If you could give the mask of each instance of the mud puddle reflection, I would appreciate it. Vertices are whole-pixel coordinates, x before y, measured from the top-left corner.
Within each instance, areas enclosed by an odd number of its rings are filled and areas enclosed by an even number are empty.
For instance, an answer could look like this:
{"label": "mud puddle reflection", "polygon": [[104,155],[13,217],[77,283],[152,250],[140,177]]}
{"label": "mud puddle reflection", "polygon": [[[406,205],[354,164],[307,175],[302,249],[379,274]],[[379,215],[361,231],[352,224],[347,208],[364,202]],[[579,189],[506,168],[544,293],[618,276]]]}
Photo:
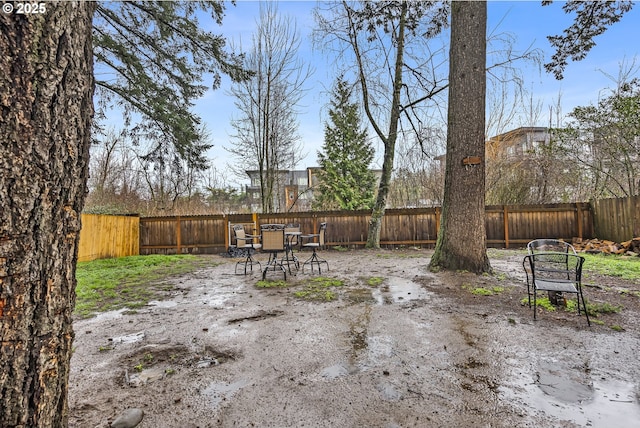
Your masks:
{"label": "mud puddle reflection", "polygon": [[571,421],[582,426],[586,426],[598,428],[612,427],[625,428],[637,427],[640,420],[640,406],[637,390],[640,386],[627,382],[617,380],[591,379],[592,375],[573,369],[560,366],[539,367],[533,378],[521,377],[512,379],[519,382],[514,391],[502,387],[500,391],[510,399],[519,398],[525,405],[525,411],[545,414],[566,421]]}
{"label": "mud puddle reflection", "polygon": [[376,302],[381,305],[386,304],[401,303],[413,300],[422,300],[427,299],[431,294],[420,285],[410,280],[398,277],[389,277],[385,285],[378,289],[372,291],[372,295]]}

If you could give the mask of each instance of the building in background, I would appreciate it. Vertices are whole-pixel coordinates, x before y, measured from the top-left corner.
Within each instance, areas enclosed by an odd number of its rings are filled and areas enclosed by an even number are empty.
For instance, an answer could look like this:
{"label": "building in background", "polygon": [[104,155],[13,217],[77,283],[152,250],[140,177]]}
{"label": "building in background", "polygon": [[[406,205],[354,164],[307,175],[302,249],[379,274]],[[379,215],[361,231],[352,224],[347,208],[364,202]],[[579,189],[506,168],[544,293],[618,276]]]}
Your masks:
{"label": "building in background", "polygon": [[[311,211],[312,203],[314,199],[314,189],[316,189],[319,181],[318,172],[320,167],[308,167],[304,170],[282,170],[277,173],[277,181],[274,187],[277,197],[275,198],[276,212],[290,212]],[[249,177],[250,182],[245,189],[250,212],[261,212],[261,201],[260,172],[256,170],[245,171]],[[381,176],[382,170],[372,170],[376,176],[376,190]]]}

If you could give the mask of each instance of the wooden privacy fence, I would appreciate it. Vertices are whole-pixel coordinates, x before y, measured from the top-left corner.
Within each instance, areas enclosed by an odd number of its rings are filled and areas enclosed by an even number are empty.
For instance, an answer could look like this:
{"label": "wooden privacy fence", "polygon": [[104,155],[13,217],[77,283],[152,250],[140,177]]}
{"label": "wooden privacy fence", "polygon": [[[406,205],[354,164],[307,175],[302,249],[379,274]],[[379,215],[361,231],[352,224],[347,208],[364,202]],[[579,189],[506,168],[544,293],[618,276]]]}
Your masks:
{"label": "wooden privacy fence", "polygon": [[640,196],[625,198],[616,198],[596,200],[592,202],[594,214],[594,225],[595,235],[600,239],[605,239],[620,243],[640,236]]}
{"label": "wooden privacy fence", "polygon": [[[366,242],[370,211],[355,211],[298,212],[294,213],[185,216],[140,218],[140,254],[221,253],[233,244],[230,231],[233,224],[244,224],[249,233],[257,232],[261,224],[280,223],[299,223],[303,233],[317,233],[320,222],[327,222],[326,240],[328,246],[363,246]],[[589,239],[594,237],[593,217],[589,204],[573,203],[567,204],[488,206],[486,210],[487,244],[493,247],[519,247],[536,238],[556,238],[568,240],[575,238]],[[385,246],[411,245],[420,246],[432,246],[436,241],[440,220],[440,208],[417,208],[413,209],[387,209],[382,223],[380,245]]]}
{"label": "wooden privacy fence", "polygon": [[96,259],[121,257],[140,254],[139,245],[140,241],[139,232],[139,216],[121,216],[86,214],[81,214],[82,225],[78,253],[78,261],[88,261]]}

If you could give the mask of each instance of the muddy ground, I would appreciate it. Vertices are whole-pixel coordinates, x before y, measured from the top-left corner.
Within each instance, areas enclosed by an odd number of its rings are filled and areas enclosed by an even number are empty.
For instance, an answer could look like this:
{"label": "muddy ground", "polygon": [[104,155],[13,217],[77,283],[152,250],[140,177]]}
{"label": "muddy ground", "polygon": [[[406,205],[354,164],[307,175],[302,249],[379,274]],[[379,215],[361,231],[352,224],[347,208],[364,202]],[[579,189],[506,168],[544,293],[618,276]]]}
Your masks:
{"label": "muddy ground", "polygon": [[[145,415],[139,427],[413,427],[640,427],[640,325],[640,285],[610,277],[587,275],[586,300],[625,306],[621,313],[601,315],[588,328],[585,317],[563,311],[541,312],[534,323],[532,310],[520,303],[526,295],[521,251],[489,250],[494,276],[478,276],[467,273],[431,273],[426,269],[431,250],[322,251],[331,268],[321,276],[345,280],[345,286],[330,288],[337,294],[333,301],[314,301],[294,296],[319,275],[297,273],[288,279],[289,288],[256,288],[260,275],[234,275],[235,259],[207,255],[211,265],[192,274],[165,280],[174,287],[163,299],[134,312],[117,311],[74,322],[76,335],[70,383],[70,427],[106,427],[127,408],[141,408]],[[492,295],[471,294],[478,287],[496,292]],[[269,272],[269,278],[280,279],[283,275]],[[379,285],[371,277],[385,278]]]}

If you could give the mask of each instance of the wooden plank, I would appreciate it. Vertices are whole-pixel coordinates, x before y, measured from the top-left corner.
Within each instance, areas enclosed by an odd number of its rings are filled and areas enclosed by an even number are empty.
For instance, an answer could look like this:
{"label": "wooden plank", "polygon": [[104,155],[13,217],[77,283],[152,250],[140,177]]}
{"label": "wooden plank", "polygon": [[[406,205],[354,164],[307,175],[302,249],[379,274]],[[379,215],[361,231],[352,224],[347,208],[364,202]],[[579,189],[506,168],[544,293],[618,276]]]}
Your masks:
{"label": "wooden plank", "polygon": [[509,248],[509,232],[508,215],[508,211],[507,206],[503,206],[503,221],[504,235],[505,239],[504,240],[505,244],[505,248]]}

